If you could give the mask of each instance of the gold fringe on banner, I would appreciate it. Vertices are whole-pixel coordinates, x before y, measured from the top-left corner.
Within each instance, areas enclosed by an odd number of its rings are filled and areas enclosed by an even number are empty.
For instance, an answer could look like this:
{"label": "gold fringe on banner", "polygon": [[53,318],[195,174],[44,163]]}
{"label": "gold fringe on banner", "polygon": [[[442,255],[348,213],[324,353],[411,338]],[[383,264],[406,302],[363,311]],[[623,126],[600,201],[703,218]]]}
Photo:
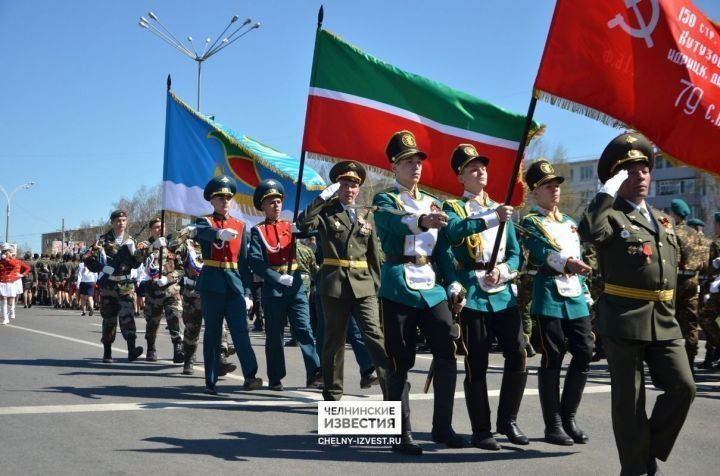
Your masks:
{"label": "gold fringe on banner", "polygon": [[556,106],[585,116],[603,123],[604,124],[616,128],[632,128],[623,122],[597,110],[573,101],[559,97],[543,91],[536,90],[536,94],[538,99]]}

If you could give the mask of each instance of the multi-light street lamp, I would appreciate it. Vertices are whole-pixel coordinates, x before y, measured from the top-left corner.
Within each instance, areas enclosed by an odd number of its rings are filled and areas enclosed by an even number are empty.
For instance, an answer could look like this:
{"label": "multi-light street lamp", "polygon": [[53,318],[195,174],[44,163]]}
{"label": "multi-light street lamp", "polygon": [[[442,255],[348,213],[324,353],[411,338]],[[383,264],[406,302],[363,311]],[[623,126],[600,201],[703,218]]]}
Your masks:
{"label": "multi-light street lamp", "polygon": [[192,50],[179,41],[160,21],[155,13],[149,12],[148,14],[149,20],[144,17],[140,17],[139,26],[148,30],[179,51],[193,60],[197,62],[198,67],[197,102],[197,109],[200,113],[201,101],[202,67],[202,63],[217,53],[226,48],[251,31],[260,27],[260,23],[256,23],[248,28],[244,28],[251,24],[252,20],[248,18],[234,30],[231,34],[224,36],[229,29],[238,21],[239,17],[234,15],[227,26],[211,45],[211,38],[207,38],[202,53],[198,53],[194,45],[192,37],[188,36],[187,39]]}
{"label": "multi-light street lamp", "polygon": [[12,192],[8,194],[2,186],[0,186],[0,192],[5,196],[6,202],[6,223],[5,242],[9,242],[9,227],[11,208],[11,201],[14,194],[21,190],[25,190],[31,188],[36,182],[30,181],[16,187]]}

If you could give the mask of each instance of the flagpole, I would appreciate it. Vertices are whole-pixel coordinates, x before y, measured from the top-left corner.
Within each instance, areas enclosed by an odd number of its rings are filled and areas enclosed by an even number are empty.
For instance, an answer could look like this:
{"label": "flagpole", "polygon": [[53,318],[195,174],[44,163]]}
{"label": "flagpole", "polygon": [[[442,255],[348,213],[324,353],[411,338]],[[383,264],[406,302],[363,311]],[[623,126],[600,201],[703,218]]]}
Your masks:
{"label": "flagpole", "polygon": [[[301,191],[302,191],[302,182],[306,153],[304,149],[301,152],[298,176],[296,186],[296,192],[293,217],[293,222],[297,222],[299,211]],[[322,26],[324,14],[324,9],[322,4],[318,12],[318,17],[316,37]],[[313,67],[311,73],[310,86],[314,83],[315,76],[316,74],[315,61],[313,61]],[[306,111],[306,118],[308,114],[311,102],[308,97],[308,111]]]}
{"label": "flagpole", "polygon": [[[164,181],[166,169],[167,151],[167,142],[165,145],[166,149],[164,161],[163,166],[163,182],[161,185],[161,214],[160,218],[161,222],[161,237],[164,236],[165,226],[165,216],[164,203],[165,187]],[[163,251],[160,247],[159,256],[159,260],[160,278],[162,278],[163,262]],[[168,74],[166,83],[167,93],[169,94],[171,87],[171,76],[172,75]],[[166,113],[166,129],[167,127],[167,115]],[[166,131],[166,142],[167,140],[167,129]]]}
{"label": "flagpole", "polygon": [[[535,109],[537,101],[537,93],[533,91],[525,122],[522,137],[517,152],[504,203],[506,205],[510,203],[513,195],[515,186],[517,182],[517,178],[532,124]],[[491,256],[487,269],[491,271],[495,266],[506,222],[500,222]]]}

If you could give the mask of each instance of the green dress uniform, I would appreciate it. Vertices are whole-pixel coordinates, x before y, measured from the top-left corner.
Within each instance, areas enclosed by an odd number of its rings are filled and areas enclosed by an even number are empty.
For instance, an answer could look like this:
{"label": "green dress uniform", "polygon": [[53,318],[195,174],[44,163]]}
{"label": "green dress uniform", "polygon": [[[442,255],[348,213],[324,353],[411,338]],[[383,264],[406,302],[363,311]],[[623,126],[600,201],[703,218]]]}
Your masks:
{"label": "green dress uniform", "polygon": [[[620,459],[622,475],[654,474],[657,459],[666,460],[682,427],[695,394],[695,387],[684,349],[681,331],[675,316],[674,297],[677,281],[677,242],[671,218],[659,211],[642,207],[600,190],[584,213],[579,229],[582,238],[593,243],[597,249],[599,265],[604,278],[604,290],[597,303],[597,316],[611,375],[612,397],[612,422]],[[598,163],[598,176],[604,184],[623,166],[646,162],[652,170],[653,148],[641,134],[629,133],[618,136],[606,147]],[[645,384],[643,362],[647,364],[654,385],[664,392],[657,399],[649,420],[645,410]]]}
{"label": "green dress uniform", "polygon": [[[304,233],[317,230],[322,248],[323,263],[318,279],[317,292],[320,297],[324,317],[324,337],[321,360],[324,374],[324,386],[323,395],[326,400],[340,400],[343,393],[344,353],[349,321],[353,317],[359,325],[366,345],[376,369],[383,379],[389,364],[384,347],[384,339],[380,324],[377,295],[380,279],[379,243],[370,210],[348,208],[336,197],[325,197],[321,195],[311,202],[299,219],[298,226]],[[336,184],[341,180],[349,180],[362,185],[366,175],[364,168],[358,163],[351,161],[337,163],[330,171],[330,180]],[[331,185],[327,191],[332,191],[338,185]]]}
{"label": "green dress uniform", "polygon": [[[538,375],[538,388],[545,426],[545,440],[551,444],[569,445],[588,442],[588,435],[575,424],[575,417],[589,373],[593,347],[593,338],[588,301],[589,293],[584,276],[570,273],[565,266],[570,258],[583,260],[583,250],[574,220],[557,209],[549,210],[536,206],[523,218],[524,244],[529,253],[529,260],[538,270],[533,282],[531,312],[538,320],[542,357]],[[544,160],[538,160],[528,167],[525,180],[531,191],[552,181],[558,185],[564,181],[563,177],[557,176],[551,164]],[[568,349],[572,357],[566,373],[561,399],[559,383],[562,361]]]}
{"label": "green dress uniform", "polygon": [[[472,443],[481,449],[498,450],[499,446],[492,436],[487,384],[487,374],[491,335],[497,337],[505,359],[496,424],[498,433],[507,435],[512,443],[524,445],[528,444],[528,439],[518,427],[516,422],[527,378],[525,342],[521,318],[511,284],[521,266],[522,254],[512,222],[506,222],[498,254],[496,267],[500,272],[500,282],[495,285],[485,285],[484,278],[490,270],[488,266],[498,231],[499,220],[495,209],[500,205],[490,199],[484,191],[477,195],[466,191],[460,200],[447,200],[442,207],[448,218],[448,226],[441,231],[441,242],[447,242],[455,260],[438,261],[441,276],[448,287],[458,282],[466,292],[466,303],[459,315],[462,341],[466,354],[465,361],[466,373],[464,383],[466,402],[473,432]],[[457,175],[471,162],[480,161],[487,167],[490,159],[479,155],[473,145],[460,144],[451,155],[451,167]]]}
{"label": "green dress uniform", "polygon": [[[392,446],[394,451],[420,455],[423,450],[412,441],[410,418],[408,371],[414,366],[416,349],[416,330],[418,325],[425,335],[429,336],[435,371],[433,383],[434,403],[432,439],[452,447],[461,447],[467,443],[454,433],[451,423],[457,374],[455,340],[459,334],[448,307],[446,291],[436,280],[436,272],[432,263],[452,259],[449,248],[438,246],[438,229],[422,229],[420,223],[424,215],[440,212],[441,204],[439,199],[416,188],[410,190],[396,182],[394,186],[374,196],[375,224],[385,258],[381,268],[379,296],[386,351],[391,361],[387,384],[387,399],[402,402],[402,421],[401,444]],[[418,149],[413,135],[408,131],[400,131],[392,136],[386,149],[386,154],[392,163],[416,157],[424,159],[426,154]]]}
{"label": "green dress uniform", "polygon": [[[283,390],[281,381],[286,375],[284,351],[284,326],[287,319],[291,325],[301,351],[306,372],[306,386],[317,389],[321,383],[320,361],[315,346],[315,342],[310,322],[308,294],[296,261],[292,224],[286,220],[279,219],[275,221],[265,220],[252,227],[248,258],[252,272],[263,279],[262,293],[261,297],[266,326],[266,341],[265,348],[270,389]],[[254,193],[254,206],[260,211],[263,199],[274,197],[284,198],[284,190],[280,182],[270,179],[260,183]],[[283,276],[290,277],[288,285],[282,283]]]}

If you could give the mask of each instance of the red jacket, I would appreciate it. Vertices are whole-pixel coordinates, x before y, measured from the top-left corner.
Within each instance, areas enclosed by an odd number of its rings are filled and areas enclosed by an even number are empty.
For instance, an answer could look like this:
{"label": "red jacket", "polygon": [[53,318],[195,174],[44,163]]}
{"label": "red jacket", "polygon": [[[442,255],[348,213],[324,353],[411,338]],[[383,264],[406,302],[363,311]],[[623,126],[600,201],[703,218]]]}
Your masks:
{"label": "red jacket", "polygon": [[4,259],[0,259],[0,282],[5,283],[13,282],[21,278],[21,275],[29,274],[31,270],[30,266],[23,261],[16,258],[7,257]]}

